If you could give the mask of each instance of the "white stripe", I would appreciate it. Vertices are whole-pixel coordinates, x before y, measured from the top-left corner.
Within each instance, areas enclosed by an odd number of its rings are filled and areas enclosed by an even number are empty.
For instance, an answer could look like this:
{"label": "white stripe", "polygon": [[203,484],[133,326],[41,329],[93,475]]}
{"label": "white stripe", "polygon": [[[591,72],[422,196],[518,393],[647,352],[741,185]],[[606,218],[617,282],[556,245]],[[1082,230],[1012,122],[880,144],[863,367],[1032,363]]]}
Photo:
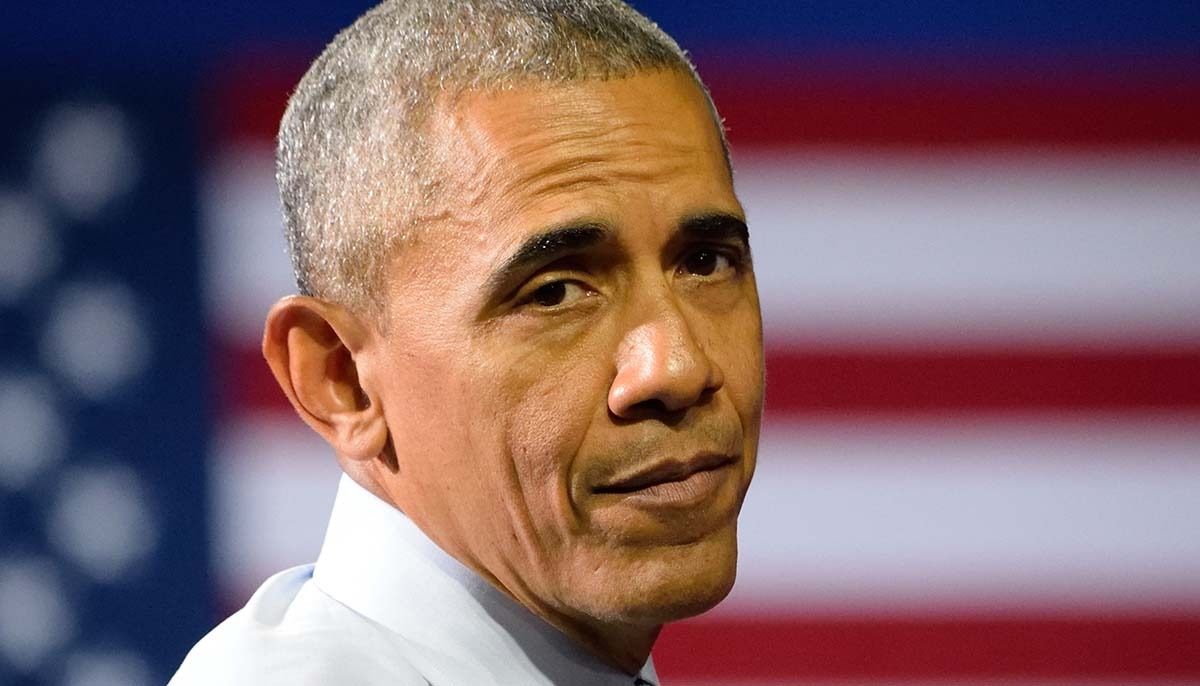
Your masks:
{"label": "white stripe", "polygon": [[279,201],[273,174],[273,152],[269,144],[230,147],[210,165],[202,189],[203,268],[208,321],[225,337],[232,340],[257,341],[261,339],[266,314],[277,298],[297,292],[287,252]]}
{"label": "white stripe", "polygon": [[740,520],[739,581],[724,611],[791,608],[813,611],[972,609],[1008,610],[1088,608],[1170,611],[1200,607],[1200,423],[1153,418],[1027,419],[906,422],[845,422],[773,424],[763,438],[758,471]]}
{"label": "white stripe", "polygon": [[[932,341],[938,344],[989,342],[1156,342],[1200,335],[1200,182],[1200,151],[1183,155],[1140,150],[1109,154],[1025,152],[901,155],[806,151],[773,155],[761,152],[738,157],[738,191],[749,214],[768,335],[777,339],[830,339],[871,343]],[[264,314],[276,298],[295,291],[283,241],[269,146],[232,148],[212,165],[205,193],[206,269],[212,315],[220,331],[246,341],[260,338]]]}
{"label": "white stripe", "polygon": [[770,337],[884,341],[933,341],[938,344],[1059,339],[1096,342],[1145,341],[1200,334],[1200,152],[1187,157],[1137,150],[1119,155],[973,152],[960,154],[904,155],[802,152],[739,159],[738,192],[749,214],[756,267]]}
{"label": "white stripe", "polygon": [[213,518],[213,553],[219,588],[225,598],[242,603],[269,576],[285,568],[316,561],[341,472],[329,447],[297,418],[278,415],[225,423],[214,442],[210,493]]}
{"label": "white stripe", "polygon": [[[1200,601],[1200,422],[1153,418],[1078,418],[895,422],[808,422],[771,425],[764,435],[757,474],[740,521],[740,581],[721,612],[897,611],[980,608],[986,611],[1076,609],[1197,611]],[[241,599],[271,572],[316,558],[339,472],[329,449],[296,419],[270,416],[230,424],[218,442],[214,489],[218,570],[223,588]]]}

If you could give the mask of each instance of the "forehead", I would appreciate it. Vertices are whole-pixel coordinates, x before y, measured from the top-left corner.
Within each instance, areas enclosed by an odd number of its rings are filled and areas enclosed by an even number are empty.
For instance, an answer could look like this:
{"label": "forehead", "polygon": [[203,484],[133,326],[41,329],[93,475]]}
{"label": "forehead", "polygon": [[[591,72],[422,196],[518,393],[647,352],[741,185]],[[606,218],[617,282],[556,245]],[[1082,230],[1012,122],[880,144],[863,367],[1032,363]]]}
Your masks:
{"label": "forehead", "polygon": [[706,184],[731,190],[724,148],[706,98],[689,75],[673,70],[660,70],[612,80],[588,80],[554,84],[533,84],[502,91],[467,93],[433,120],[433,143],[445,156],[450,204],[465,210],[485,204],[504,205],[510,211],[572,191],[618,185]]}
{"label": "forehead", "polygon": [[[469,92],[438,108],[429,122],[429,141],[439,183],[438,212],[407,253],[408,271],[459,269],[469,264],[477,271],[502,260],[515,245],[550,226],[583,221],[611,226],[620,240],[663,236],[685,218],[710,213],[742,214],[733,189],[722,140],[705,96],[689,74],[664,69],[619,79],[523,85],[500,91]],[[431,257],[429,265],[414,265],[410,261]],[[454,265],[441,264],[453,255]]]}

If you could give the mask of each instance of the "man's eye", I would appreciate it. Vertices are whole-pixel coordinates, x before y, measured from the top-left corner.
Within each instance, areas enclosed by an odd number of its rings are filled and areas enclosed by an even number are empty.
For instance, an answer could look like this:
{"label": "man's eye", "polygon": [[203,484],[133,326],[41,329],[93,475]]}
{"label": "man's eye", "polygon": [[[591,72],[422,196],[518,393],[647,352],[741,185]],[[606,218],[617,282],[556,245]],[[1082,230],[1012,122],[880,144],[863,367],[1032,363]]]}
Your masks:
{"label": "man's eye", "polygon": [[732,265],[730,258],[717,250],[707,249],[702,249],[689,254],[681,266],[683,271],[690,275],[707,277],[729,269]]}
{"label": "man's eye", "polygon": [[534,290],[526,300],[541,307],[554,307],[586,296],[587,292],[581,284],[572,281],[560,280],[547,283]]}

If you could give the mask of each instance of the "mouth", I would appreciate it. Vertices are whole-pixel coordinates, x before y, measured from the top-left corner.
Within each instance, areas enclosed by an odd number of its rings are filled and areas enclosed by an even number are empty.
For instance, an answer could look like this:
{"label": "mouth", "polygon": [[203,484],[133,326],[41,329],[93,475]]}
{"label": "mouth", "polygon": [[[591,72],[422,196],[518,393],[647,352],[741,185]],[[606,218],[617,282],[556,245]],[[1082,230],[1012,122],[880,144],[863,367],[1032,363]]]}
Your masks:
{"label": "mouth", "polygon": [[646,495],[656,499],[685,500],[704,495],[719,485],[723,471],[737,461],[736,456],[714,453],[701,453],[687,460],[672,460],[658,463],[627,476],[621,476],[592,490],[597,495]]}

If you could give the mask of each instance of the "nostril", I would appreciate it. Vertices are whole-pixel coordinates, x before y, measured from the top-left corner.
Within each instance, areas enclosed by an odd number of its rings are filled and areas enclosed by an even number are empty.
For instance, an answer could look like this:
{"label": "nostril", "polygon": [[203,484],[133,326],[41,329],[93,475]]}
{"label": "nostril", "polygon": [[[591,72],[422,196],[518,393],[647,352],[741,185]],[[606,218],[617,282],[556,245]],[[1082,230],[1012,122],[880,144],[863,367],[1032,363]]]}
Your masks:
{"label": "nostril", "polygon": [[649,399],[625,408],[619,413],[609,412],[618,423],[636,422],[650,420],[660,422],[668,426],[673,426],[683,421],[689,412],[690,407],[672,408],[662,399]]}
{"label": "nostril", "polygon": [[657,398],[652,398],[640,402],[634,405],[631,409],[636,412],[642,413],[663,414],[670,412],[664,400]]}

